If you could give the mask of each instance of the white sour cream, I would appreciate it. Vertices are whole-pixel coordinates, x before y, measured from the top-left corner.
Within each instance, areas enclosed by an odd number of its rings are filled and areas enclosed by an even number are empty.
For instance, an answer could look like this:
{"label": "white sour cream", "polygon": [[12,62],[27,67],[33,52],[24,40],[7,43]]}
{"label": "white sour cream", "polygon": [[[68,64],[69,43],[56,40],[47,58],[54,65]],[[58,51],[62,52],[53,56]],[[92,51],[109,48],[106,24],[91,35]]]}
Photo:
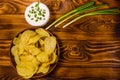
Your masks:
{"label": "white sour cream", "polygon": [[28,23],[33,26],[44,26],[48,21],[50,17],[50,12],[47,6],[44,4],[40,2],[35,2],[31,4],[26,8],[25,13],[25,18]]}

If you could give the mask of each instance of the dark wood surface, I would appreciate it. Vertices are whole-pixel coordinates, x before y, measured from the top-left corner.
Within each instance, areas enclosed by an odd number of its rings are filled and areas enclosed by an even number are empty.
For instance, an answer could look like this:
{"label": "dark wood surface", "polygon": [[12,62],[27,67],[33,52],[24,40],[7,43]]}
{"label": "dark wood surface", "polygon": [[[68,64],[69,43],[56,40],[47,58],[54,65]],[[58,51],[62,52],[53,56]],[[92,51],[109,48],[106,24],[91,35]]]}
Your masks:
{"label": "dark wood surface", "polygon": [[[93,16],[85,17],[76,22],[68,27],[67,27],[63,29],[61,24],[58,28],[53,27],[49,29],[52,33],[54,33],[58,40],[60,47],[60,58],[57,67],[48,75],[40,79],[35,79],[38,80],[120,80],[120,15],[95,15]],[[40,1],[38,0],[0,0],[0,80],[24,80],[22,77],[18,76],[16,72],[11,65],[9,53],[10,51],[10,46],[11,42],[15,35],[16,35],[23,30],[27,29],[32,27],[25,20],[24,16],[24,12],[27,6],[31,3],[35,1]],[[65,13],[77,7],[90,1],[91,0],[39,0],[44,3],[49,7],[51,14],[50,20],[47,25],[43,28],[50,24],[56,19]],[[95,4],[108,3],[110,8],[115,7],[119,7],[120,9],[120,0],[93,0],[97,3]]]}

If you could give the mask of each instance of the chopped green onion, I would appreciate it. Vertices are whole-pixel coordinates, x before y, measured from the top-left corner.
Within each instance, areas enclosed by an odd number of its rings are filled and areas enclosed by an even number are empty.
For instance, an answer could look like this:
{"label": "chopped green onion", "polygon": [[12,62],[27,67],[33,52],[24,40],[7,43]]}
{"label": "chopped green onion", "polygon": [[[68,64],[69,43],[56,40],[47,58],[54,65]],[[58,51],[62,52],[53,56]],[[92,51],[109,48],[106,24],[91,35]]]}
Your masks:
{"label": "chopped green onion", "polygon": [[31,20],[34,20],[34,18],[31,18]]}
{"label": "chopped green onion", "polygon": [[43,14],[46,14],[46,12],[43,12]]}
{"label": "chopped green onion", "polygon": [[37,22],[38,22],[38,19],[34,20]]}
{"label": "chopped green onion", "polygon": [[39,2],[34,6],[37,7],[39,6]]}
{"label": "chopped green onion", "polygon": [[[45,20],[45,19],[43,19],[42,17],[45,17],[45,14],[46,14],[46,10],[43,9],[40,9],[40,7],[39,7],[39,2],[33,6],[31,7],[31,10],[29,10],[29,13],[28,16],[30,19],[35,21],[35,22],[38,22],[39,20]],[[31,16],[34,16],[34,18],[30,18]],[[35,19],[34,19],[35,18]]]}
{"label": "chopped green onion", "polygon": [[28,17],[31,17],[30,13],[29,15],[28,13]]}
{"label": "chopped green onion", "polygon": [[37,7],[37,11],[41,10],[39,9],[41,8]]}
{"label": "chopped green onion", "polygon": [[107,6],[107,4],[99,4],[101,5],[91,6],[89,7],[79,11],[74,14],[73,14],[70,16],[66,18],[60,22],[55,25],[55,27],[56,27],[69,19],[77,15],[86,11],[87,11],[98,8],[105,6]]}
{"label": "chopped green onion", "polygon": [[37,15],[37,14],[35,14],[34,16],[36,19]]}
{"label": "chopped green onion", "polygon": [[73,13],[86,8],[91,6],[94,5],[94,2],[92,1],[79,7],[67,13],[56,20],[45,29],[48,29],[55,24],[64,18],[68,16]]}
{"label": "chopped green onion", "polygon": [[29,13],[32,13],[32,11],[29,11]]}
{"label": "chopped green onion", "polygon": [[42,16],[45,17],[44,13]]}
{"label": "chopped green onion", "polygon": [[35,8],[33,6],[30,8]]}
{"label": "chopped green onion", "polygon": [[84,14],[74,19],[62,27],[64,28],[68,26],[81,18],[87,16],[99,14],[118,14],[118,12],[114,12],[120,9],[115,9],[117,8],[113,9],[101,10],[96,11]]}
{"label": "chopped green onion", "polygon": [[43,18],[40,17],[39,19],[41,20]]}
{"label": "chopped green onion", "polygon": [[34,9],[31,10],[34,11]]}
{"label": "chopped green onion", "polygon": [[41,15],[41,11],[39,11],[38,15]]}

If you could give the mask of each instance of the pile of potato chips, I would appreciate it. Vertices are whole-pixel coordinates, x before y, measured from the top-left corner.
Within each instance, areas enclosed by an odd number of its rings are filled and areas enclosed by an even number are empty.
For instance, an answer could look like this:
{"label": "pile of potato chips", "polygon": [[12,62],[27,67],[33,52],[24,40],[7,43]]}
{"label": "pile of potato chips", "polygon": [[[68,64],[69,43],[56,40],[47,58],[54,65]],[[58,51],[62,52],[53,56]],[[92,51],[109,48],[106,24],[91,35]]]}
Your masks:
{"label": "pile of potato chips", "polygon": [[56,62],[58,58],[57,59],[56,51],[57,53],[56,45],[57,41],[56,43],[56,38],[48,33],[48,32],[41,28],[38,28],[34,30],[27,30],[20,34],[16,37],[14,38],[13,43],[14,46],[11,48],[11,52],[14,57],[14,59],[16,63],[16,68],[19,75],[25,78],[31,78],[34,74],[41,73],[45,74],[49,71],[50,67],[50,64],[52,64]]}

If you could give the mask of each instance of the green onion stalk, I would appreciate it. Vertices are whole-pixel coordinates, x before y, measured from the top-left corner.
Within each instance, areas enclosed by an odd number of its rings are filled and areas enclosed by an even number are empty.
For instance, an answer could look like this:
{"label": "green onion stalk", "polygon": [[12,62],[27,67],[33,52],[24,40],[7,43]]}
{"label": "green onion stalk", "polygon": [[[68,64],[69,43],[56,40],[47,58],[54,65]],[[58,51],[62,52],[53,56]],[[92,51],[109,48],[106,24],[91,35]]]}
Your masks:
{"label": "green onion stalk", "polygon": [[71,18],[77,15],[86,11],[87,11],[98,8],[105,6],[107,6],[107,4],[102,4],[95,6],[91,6],[85,9],[79,11],[66,18],[60,22],[55,25],[55,27],[59,26],[61,24]]}
{"label": "green onion stalk", "polygon": [[64,28],[75,22],[80,19],[87,16],[101,14],[99,15],[106,14],[118,14],[118,12],[116,11],[120,10],[116,8],[114,9],[101,10],[96,11],[84,14],[74,19],[63,26],[63,28]]}
{"label": "green onion stalk", "polygon": [[118,10],[120,9],[116,8],[103,10],[99,10],[86,13],[84,13],[84,12],[96,9],[97,8],[99,8],[105,6],[109,6],[107,4],[103,4],[97,5],[94,6],[94,2],[92,1],[79,7],[67,13],[56,20],[45,29],[48,29],[54,25],[56,26],[54,27],[56,27],[69,19],[73,18],[74,17],[79,14],[80,14],[80,15],[69,22],[62,27],[64,28],[68,26],[78,20],[84,17],[92,15],[103,14],[118,14]]}
{"label": "green onion stalk", "polygon": [[92,1],[79,7],[67,13],[56,20],[45,29],[48,29],[61,20],[66,17],[72,14],[73,13],[78,12],[80,10],[84,9],[93,5],[94,5],[94,2]]}

